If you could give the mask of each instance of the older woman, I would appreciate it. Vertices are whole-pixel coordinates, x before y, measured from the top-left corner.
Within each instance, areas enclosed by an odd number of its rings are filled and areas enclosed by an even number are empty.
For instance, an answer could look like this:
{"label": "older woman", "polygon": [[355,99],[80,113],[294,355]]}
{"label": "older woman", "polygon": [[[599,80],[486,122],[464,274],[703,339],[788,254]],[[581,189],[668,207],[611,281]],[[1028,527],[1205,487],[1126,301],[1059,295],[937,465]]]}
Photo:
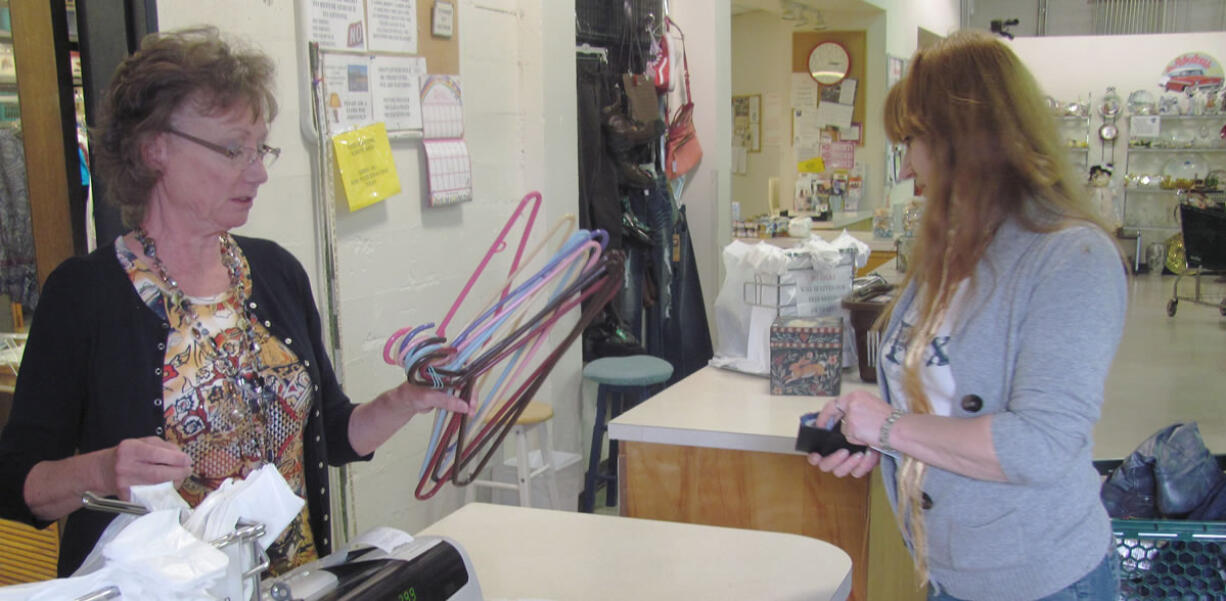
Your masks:
{"label": "older woman", "polygon": [[1110,521],[1098,495],[1099,478],[1091,462],[1092,431],[1100,415],[1105,381],[1121,335],[1126,305],[1126,271],[1117,248],[1086,199],[1033,78],[1009,48],[986,33],[966,31],[916,53],[909,74],[886,96],[884,129],[890,139],[908,146],[904,166],[926,190],[927,202],[920,235],[900,295],[881,320],[880,395],[858,390],[827,403],[818,419],[822,424],[840,420],[850,441],[875,448],[850,455],[846,449],[808,459],[820,469],[841,476],[864,477],[880,463],[887,492],[920,576],[931,581],[930,600],[1115,600],[1118,587]]}
{"label": "older woman", "polygon": [[461,399],[405,383],[357,406],[340,390],[321,339],[319,318],[305,270],[287,251],[270,241],[230,235],[229,230],[244,224],[280,150],[267,144],[268,125],[276,113],[272,61],[259,52],[230,45],[211,28],[148,36],[139,51],[120,64],[108,92],[96,146],[101,172],[131,231],[89,255],[64,262],[48,278],[29,336],[9,424],[0,437],[0,516],[42,526],[66,516],[58,572],[71,574],[89,552],[112,516],[80,509],[83,491],[127,498],[130,486],[172,481],[193,505],[227,477],[242,477],[265,463],[274,463],[307,506],[270,551],[276,569],[297,565],[331,550],[327,466],[365,459],[415,414],[436,408],[469,411]]}

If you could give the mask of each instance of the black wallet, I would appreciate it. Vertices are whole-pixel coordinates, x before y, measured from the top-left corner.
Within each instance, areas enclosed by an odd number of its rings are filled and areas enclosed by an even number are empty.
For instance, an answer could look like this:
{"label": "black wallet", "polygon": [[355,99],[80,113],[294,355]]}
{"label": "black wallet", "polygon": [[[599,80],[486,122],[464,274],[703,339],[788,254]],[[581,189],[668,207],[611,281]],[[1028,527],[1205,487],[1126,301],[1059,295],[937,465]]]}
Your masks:
{"label": "black wallet", "polygon": [[830,429],[819,427],[816,421],[818,413],[808,413],[800,417],[800,424],[795,446],[795,450],[807,453],[817,453],[823,456],[829,455],[840,449],[846,449],[851,453],[862,452],[866,450],[866,446],[853,444],[848,441],[841,431],[841,423],[837,422]]}

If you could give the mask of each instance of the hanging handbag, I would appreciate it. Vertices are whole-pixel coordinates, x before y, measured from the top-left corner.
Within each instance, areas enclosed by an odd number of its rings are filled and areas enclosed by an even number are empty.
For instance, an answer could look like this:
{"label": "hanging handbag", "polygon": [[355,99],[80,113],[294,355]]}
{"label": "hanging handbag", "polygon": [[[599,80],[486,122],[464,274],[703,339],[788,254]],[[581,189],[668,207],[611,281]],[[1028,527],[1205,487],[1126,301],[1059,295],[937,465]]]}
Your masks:
{"label": "hanging handbag", "polygon": [[622,75],[624,93],[627,99],[628,111],[629,116],[634,120],[641,123],[648,123],[660,119],[660,112],[657,94],[652,78],[649,74],[626,73]]}
{"label": "hanging handbag", "polygon": [[[693,170],[702,159],[702,152],[692,120],[694,106],[691,93],[687,58],[684,46],[684,34],[677,28],[681,39],[684,80],[683,97],[685,101],[672,117],[668,130],[668,140],[666,149],[665,166],[666,175],[669,180],[677,179]],[[676,28],[676,24],[668,18],[669,26]]]}

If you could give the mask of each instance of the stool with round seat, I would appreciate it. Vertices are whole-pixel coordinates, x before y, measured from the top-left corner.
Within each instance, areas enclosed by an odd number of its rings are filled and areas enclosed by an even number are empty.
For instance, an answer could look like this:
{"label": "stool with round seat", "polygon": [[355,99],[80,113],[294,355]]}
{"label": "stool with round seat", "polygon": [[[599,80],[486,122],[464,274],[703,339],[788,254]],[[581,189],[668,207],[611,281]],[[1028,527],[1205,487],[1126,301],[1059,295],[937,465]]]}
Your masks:
{"label": "stool with round seat", "polygon": [[[542,475],[546,478],[547,489],[551,508],[555,509],[559,508],[559,497],[556,475],[557,464],[554,457],[549,423],[554,414],[552,407],[545,403],[530,401],[519,416],[510,430],[510,435],[515,440],[517,482],[513,484],[491,480],[474,479],[467,487],[466,502],[475,500],[476,486],[499,489],[514,490],[518,492],[519,504],[524,507],[531,507],[531,480]],[[530,456],[527,444],[527,433],[536,430],[542,465],[533,469],[530,462]]]}
{"label": "stool with round seat", "polygon": [[592,361],[583,368],[583,377],[598,384],[596,410],[593,426],[589,462],[585,476],[585,485],[581,498],[580,511],[590,513],[594,510],[596,489],[599,482],[607,482],[606,506],[614,506],[617,500],[617,469],[618,451],[617,440],[608,440],[608,471],[603,473],[599,470],[603,440],[607,430],[607,422],[650,396],[657,386],[668,381],[672,377],[673,367],[668,361],[649,355],[633,355],[624,357],[607,357]]}

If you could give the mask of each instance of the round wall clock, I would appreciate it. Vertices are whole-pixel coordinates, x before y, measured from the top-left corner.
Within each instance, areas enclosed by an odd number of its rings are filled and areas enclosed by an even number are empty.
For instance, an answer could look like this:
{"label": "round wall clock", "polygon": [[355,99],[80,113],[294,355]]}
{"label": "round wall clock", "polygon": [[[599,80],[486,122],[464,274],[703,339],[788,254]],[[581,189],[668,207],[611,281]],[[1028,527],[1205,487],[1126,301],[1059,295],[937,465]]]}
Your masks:
{"label": "round wall clock", "polygon": [[817,44],[811,51],[808,58],[808,68],[811,76],[819,85],[834,85],[840,82],[848,75],[850,68],[850,56],[847,50],[842,44],[832,41],[825,41]]}

